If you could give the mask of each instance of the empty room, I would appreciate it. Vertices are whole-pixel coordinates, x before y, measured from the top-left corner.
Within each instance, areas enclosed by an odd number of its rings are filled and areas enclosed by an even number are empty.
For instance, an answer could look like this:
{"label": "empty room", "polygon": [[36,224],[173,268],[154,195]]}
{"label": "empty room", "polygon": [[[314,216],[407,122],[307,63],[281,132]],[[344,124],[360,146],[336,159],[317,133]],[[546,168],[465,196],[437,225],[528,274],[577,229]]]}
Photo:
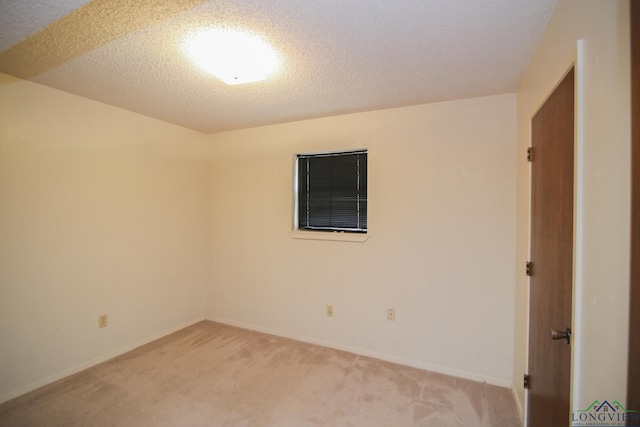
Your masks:
{"label": "empty room", "polygon": [[629,237],[639,229],[632,187],[632,135],[638,135],[632,103],[637,13],[630,0],[355,0],[343,1],[267,0],[182,0],[176,1],[76,0],[0,1],[0,426],[585,426],[608,413],[610,425],[623,425],[640,407],[636,321],[638,248]]}

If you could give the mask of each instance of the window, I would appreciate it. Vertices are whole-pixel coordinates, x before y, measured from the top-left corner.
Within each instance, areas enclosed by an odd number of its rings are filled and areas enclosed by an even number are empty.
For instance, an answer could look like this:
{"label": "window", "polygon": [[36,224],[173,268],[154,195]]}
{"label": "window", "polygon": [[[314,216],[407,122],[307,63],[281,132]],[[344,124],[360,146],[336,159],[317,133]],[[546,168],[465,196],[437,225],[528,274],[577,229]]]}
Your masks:
{"label": "window", "polygon": [[317,154],[297,154],[296,211],[297,230],[326,231],[336,231],[356,233],[367,233],[367,150],[354,151]]}

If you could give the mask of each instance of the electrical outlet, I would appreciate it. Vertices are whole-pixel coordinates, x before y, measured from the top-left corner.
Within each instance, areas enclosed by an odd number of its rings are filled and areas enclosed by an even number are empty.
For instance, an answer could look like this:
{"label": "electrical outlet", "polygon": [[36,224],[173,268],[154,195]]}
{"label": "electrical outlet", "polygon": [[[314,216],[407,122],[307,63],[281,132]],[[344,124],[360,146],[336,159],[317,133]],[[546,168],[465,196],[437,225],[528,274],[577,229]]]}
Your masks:
{"label": "electrical outlet", "polygon": [[391,308],[387,309],[387,320],[395,321],[395,309]]}
{"label": "electrical outlet", "polygon": [[334,312],[334,309],[332,305],[327,305],[326,308],[326,315],[330,317],[332,317]]}
{"label": "electrical outlet", "polygon": [[99,315],[98,320],[98,326],[99,328],[103,328],[107,326],[108,322],[108,318],[106,314],[102,314],[104,315]]}

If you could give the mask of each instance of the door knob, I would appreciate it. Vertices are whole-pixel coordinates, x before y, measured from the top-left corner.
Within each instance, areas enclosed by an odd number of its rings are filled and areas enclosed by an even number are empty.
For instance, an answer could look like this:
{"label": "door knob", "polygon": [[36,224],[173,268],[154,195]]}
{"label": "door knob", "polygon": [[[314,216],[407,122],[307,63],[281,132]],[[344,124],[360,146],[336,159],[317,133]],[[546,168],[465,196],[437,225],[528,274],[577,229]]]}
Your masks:
{"label": "door knob", "polygon": [[560,331],[556,329],[552,328],[550,330],[551,339],[553,340],[557,340],[564,339],[568,345],[569,344],[570,344],[571,333],[571,329],[567,327],[563,329],[565,330]]}

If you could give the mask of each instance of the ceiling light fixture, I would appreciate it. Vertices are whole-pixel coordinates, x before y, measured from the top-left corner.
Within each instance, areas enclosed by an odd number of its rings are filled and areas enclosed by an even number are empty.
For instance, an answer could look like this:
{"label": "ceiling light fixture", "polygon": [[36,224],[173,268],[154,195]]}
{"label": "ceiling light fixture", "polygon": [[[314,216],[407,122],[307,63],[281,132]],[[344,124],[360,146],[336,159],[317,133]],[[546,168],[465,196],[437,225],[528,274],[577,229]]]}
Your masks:
{"label": "ceiling light fixture", "polygon": [[187,37],[183,44],[183,48],[187,54],[197,66],[218,78],[228,85],[232,85],[262,81],[280,69],[280,57],[273,48],[259,36],[248,32],[232,29],[208,28],[196,31]]}

